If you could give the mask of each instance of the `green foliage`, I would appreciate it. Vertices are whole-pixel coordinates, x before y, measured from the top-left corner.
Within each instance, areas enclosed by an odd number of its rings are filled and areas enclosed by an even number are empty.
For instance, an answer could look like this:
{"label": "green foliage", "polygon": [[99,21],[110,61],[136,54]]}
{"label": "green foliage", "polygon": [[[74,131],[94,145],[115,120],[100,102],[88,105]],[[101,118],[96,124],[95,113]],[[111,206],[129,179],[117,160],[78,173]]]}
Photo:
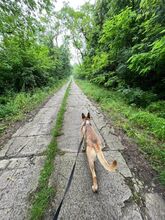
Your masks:
{"label": "green foliage", "polygon": [[0,97],[0,133],[4,132],[5,129],[9,126],[11,122],[19,120],[23,118],[26,114],[28,112],[33,109],[41,103],[50,95],[56,91],[57,89],[63,85],[63,80],[58,80],[57,82],[52,85],[51,86],[40,89],[33,90],[33,92],[28,92],[14,93],[16,94],[11,93],[7,95],[6,93],[5,95]]}
{"label": "green foliage", "polygon": [[[51,20],[51,15],[54,11],[53,6],[49,0],[44,0],[39,3],[35,0],[22,1],[20,2],[15,0],[13,1],[0,1],[0,11],[1,15],[0,20],[0,94],[5,94],[10,90],[16,92],[33,90],[38,87],[41,87],[52,84],[57,80],[69,75],[71,70],[70,65],[70,55],[68,51],[68,45],[66,42],[60,47],[54,44],[54,36],[58,35],[54,29],[50,27],[49,21]],[[40,10],[41,14],[38,14],[38,18],[36,20],[35,14],[38,9]],[[44,11],[48,13],[44,15],[45,19],[42,18],[42,11]],[[55,20],[53,25],[57,26]]]}
{"label": "green foliage", "polygon": [[[164,64],[165,54],[165,5],[163,0],[153,1],[144,0],[126,1],[113,0],[107,1],[97,0],[93,10],[90,14],[92,21],[90,28],[87,33],[85,38],[86,44],[86,48],[81,66],[81,71],[79,71],[81,78],[86,78],[97,84],[100,84],[107,87],[121,90],[122,86],[129,103],[135,103],[136,105],[144,107],[156,99],[163,99],[165,96]],[[84,17],[87,16],[88,11],[84,11]],[[83,12],[80,9],[79,13]]]}
{"label": "green foliage", "polygon": [[147,106],[147,110],[150,112],[155,114],[159,117],[165,118],[165,101],[156,101],[158,102],[154,102]]}
{"label": "green foliage", "polygon": [[151,92],[147,91],[147,92],[144,91],[139,88],[126,88],[128,89],[124,89],[123,88],[122,93],[126,99],[129,104],[135,104],[140,107],[141,105],[141,107],[145,107],[151,103],[152,102],[156,100],[157,96]]}
{"label": "green foliage", "polygon": [[93,78],[95,79],[91,80],[91,81],[96,83],[100,85],[104,83],[105,81],[105,75],[99,75],[95,77]]}
{"label": "green foliage", "polygon": [[65,5],[58,14],[58,17],[61,21],[62,25],[64,25],[64,29],[65,28],[69,29],[70,35],[68,33],[68,36],[72,42],[73,45],[76,49],[80,55],[80,58],[83,58],[85,54],[84,45],[84,40],[88,40],[89,39],[88,35],[90,35],[90,31],[89,31],[93,25],[93,19],[91,15],[92,15],[93,8],[91,4],[87,2],[81,8],[81,10],[77,11],[76,11],[67,4],[69,3],[65,3]]}
{"label": "green foliage", "polygon": [[109,47],[110,51],[109,52],[115,55],[115,53],[117,53],[120,48],[120,47],[124,47],[131,44],[132,38],[132,34],[134,30],[133,26],[135,21],[136,15],[136,13],[130,10],[132,9],[129,8],[125,8],[124,10],[120,12],[120,14],[114,16],[113,19],[107,19],[104,24],[102,34],[99,42],[105,46]]}
{"label": "green foliage", "polygon": [[160,181],[163,182],[161,183],[165,185],[165,171],[162,171],[160,175]]}
{"label": "green foliage", "polygon": [[96,71],[96,73],[101,71],[103,68],[107,66],[108,62],[108,54],[106,53],[103,53],[99,54],[93,57],[93,62],[92,69],[95,74]]}
{"label": "green foliage", "polygon": [[159,138],[160,140],[164,140],[165,138],[165,119],[160,118],[153,115],[151,113],[145,112],[140,111],[140,112],[134,114],[130,119],[135,125],[140,127],[141,128],[145,128],[150,131],[155,135],[155,137]]}
{"label": "green foliage", "polygon": [[157,72],[160,75],[163,70],[163,66],[164,68],[163,62],[165,58],[165,37],[163,37],[158,40],[154,41],[154,42],[151,46],[151,47],[150,51],[137,54],[134,55],[130,57],[130,58],[128,61],[129,65],[129,69],[135,72],[136,73],[143,75],[147,74],[151,71]]}

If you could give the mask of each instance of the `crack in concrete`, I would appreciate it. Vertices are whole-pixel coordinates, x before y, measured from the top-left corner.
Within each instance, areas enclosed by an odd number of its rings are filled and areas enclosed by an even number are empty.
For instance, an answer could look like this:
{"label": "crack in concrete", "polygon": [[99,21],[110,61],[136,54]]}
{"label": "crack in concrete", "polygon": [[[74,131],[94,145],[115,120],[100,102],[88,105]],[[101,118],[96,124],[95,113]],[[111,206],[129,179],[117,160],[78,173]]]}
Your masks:
{"label": "crack in concrete", "polygon": [[126,202],[125,206],[126,205],[125,207],[128,207],[130,205],[130,201],[133,201],[138,205],[139,209],[141,215],[143,220],[147,220],[150,219],[150,218],[146,212],[145,209],[146,206],[144,197],[143,197],[141,192],[140,191],[138,192],[135,187],[135,183],[133,182],[133,178],[129,177],[125,177],[123,176],[124,179],[126,183],[129,187],[132,193],[132,197],[128,200],[128,204],[126,200],[125,202]]}
{"label": "crack in concrete", "polygon": [[[23,145],[15,155],[12,155],[16,157],[27,145],[27,143],[24,145]],[[5,152],[5,157],[9,157],[7,155],[10,149],[9,147],[6,153]]]}
{"label": "crack in concrete", "polygon": [[27,138],[30,137],[36,137],[40,136],[38,137],[43,136],[50,136],[52,134],[50,133],[42,133],[44,134],[40,133],[42,134],[30,135],[17,135],[19,136],[16,135],[11,138],[27,137]]}
{"label": "crack in concrete", "polygon": [[41,152],[43,153],[33,154],[32,152],[32,154],[18,155],[14,156],[16,155],[10,156],[5,156],[0,158],[1,160],[5,159],[9,160],[7,159],[15,159],[19,158],[17,159],[22,158],[29,158],[34,156],[38,157],[46,155],[45,154],[45,152]]}
{"label": "crack in concrete", "polygon": [[106,124],[102,126],[99,130],[101,133],[101,130],[107,126],[108,124],[107,122]]}

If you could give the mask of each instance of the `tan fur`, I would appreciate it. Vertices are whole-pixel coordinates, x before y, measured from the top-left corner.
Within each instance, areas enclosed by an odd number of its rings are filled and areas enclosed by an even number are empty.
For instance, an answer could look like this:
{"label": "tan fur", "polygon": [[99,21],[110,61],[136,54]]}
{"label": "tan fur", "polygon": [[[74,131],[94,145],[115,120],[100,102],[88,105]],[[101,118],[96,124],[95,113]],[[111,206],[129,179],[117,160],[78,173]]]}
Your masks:
{"label": "tan fur", "polygon": [[93,192],[97,192],[98,188],[97,179],[96,175],[94,162],[95,162],[97,156],[100,162],[105,169],[109,171],[114,171],[117,167],[117,161],[115,160],[110,164],[107,162],[102,151],[101,146],[101,142],[99,138],[91,125],[90,120],[90,115],[88,112],[87,118],[82,112],[82,116],[83,122],[81,127],[81,131],[84,137],[84,139],[86,147],[86,152],[88,160],[90,170],[92,175],[92,179],[93,183],[92,188]]}

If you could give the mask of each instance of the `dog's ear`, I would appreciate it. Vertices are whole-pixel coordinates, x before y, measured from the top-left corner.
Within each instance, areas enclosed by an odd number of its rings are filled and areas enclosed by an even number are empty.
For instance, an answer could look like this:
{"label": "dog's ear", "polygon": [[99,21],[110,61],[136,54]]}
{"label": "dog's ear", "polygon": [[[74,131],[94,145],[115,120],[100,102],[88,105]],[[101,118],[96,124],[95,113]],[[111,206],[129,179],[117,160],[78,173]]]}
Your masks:
{"label": "dog's ear", "polygon": [[90,119],[90,113],[88,111],[87,118]]}
{"label": "dog's ear", "polygon": [[82,119],[85,119],[85,116],[83,112],[82,115]]}

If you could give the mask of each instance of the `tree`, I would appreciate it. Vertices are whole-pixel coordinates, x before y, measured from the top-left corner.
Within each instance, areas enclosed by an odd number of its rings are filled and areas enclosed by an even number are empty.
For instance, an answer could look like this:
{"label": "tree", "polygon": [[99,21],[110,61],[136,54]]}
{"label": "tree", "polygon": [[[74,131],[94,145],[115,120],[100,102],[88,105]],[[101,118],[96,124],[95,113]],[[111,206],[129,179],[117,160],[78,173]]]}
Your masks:
{"label": "tree", "polygon": [[[59,25],[58,19],[52,19],[52,15],[54,12],[54,8],[50,0],[36,1],[38,0],[25,0],[19,1],[15,0],[13,1],[0,1],[0,11],[1,15],[0,20],[0,92],[1,94],[11,90],[18,92],[22,90],[31,90],[37,87],[45,86],[58,79],[67,76],[70,70],[70,66],[68,62],[70,54],[63,51],[68,49],[65,44],[65,48],[54,44],[54,39],[58,37],[59,31],[55,29]],[[51,24],[55,27],[53,30]],[[68,69],[66,72],[66,65]],[[51,20],[52,22],[47,22]]]}
{"label": "tree", "polygon": [[[164,0],[153,1],[143,0],[123,0],[109,1],[97,0],[95,5],[91,14],[92,25],[90,27],[90,32],[85,39],[85,44],[86,44],[82,63],[80,76],[84,78],[85,77],[96,83],[117,89],[133,87],[134,88],[139,88],[145,91],[149,90],[156,94],[161,98],[165,97],[164,90],[165,85],[164,76],[164,66],[163,61],[165,58],[165,47],[164,43],[165,25],[165,4]],[[83,11],[80,9],[79,13]]]}

